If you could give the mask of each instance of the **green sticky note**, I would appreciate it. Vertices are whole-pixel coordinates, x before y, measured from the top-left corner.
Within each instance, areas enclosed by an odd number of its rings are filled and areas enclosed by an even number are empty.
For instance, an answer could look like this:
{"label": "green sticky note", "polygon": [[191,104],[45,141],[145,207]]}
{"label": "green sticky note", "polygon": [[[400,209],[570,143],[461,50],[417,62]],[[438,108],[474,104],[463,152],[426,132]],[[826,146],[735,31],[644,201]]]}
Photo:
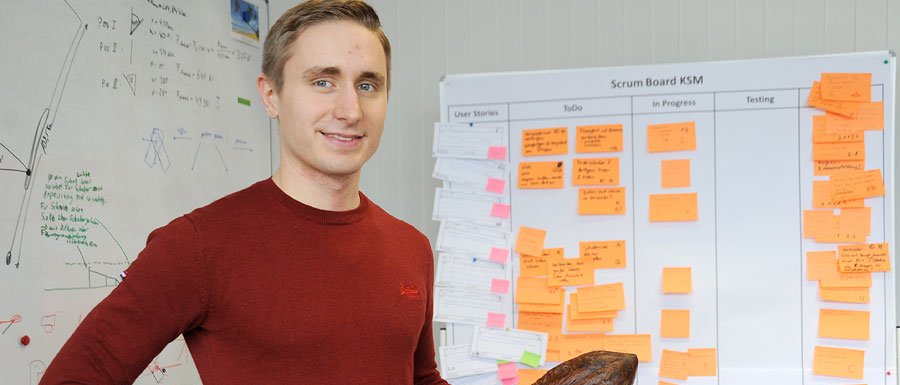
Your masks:
{"label": "green sticky note", "polygon": [[535,353],[526,350],[523,353],[520,362],[534,368],[540,367],[541,356]]}
{"label": "green sticky note", "polygon": [[238,103],[241,104],[248,106],[252,105],[251,104],[251,101],[248,99],[240,97],[238,97]]}

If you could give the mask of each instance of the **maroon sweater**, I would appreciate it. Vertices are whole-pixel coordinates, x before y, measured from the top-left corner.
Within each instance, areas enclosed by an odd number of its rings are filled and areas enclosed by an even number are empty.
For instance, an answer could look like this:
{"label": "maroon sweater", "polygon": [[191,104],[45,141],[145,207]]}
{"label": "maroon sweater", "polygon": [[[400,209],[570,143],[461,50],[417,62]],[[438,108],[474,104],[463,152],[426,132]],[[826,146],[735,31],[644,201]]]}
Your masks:
{"label": "maroon sweater", "polygon": [[268,179],[198,209],[151,233],[146,247],[129,268],[125,280],[87,316],[47,369],[40,384],[131,384],[165,345],[183,333],[204,384],[345,384],[422,385],[445,384],[436,370],[432,332],[433,257],[426,237],[409,225],[394,218],[360,194],[361,205],[352,211],[332,212],[316,209],[293,200]]}

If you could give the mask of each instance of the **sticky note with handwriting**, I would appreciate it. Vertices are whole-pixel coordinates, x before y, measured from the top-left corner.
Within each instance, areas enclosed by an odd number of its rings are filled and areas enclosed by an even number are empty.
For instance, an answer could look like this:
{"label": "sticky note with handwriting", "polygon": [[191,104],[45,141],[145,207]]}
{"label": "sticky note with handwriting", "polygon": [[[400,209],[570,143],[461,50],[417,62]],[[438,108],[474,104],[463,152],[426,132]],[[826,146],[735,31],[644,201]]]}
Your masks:
{"label": "sticky note with handwriting", "polygon": [[559,189],[563,188],[564,182],[564,162],[560,161],[548,161],[544,162],[520,162],[518,168],[518,187],[521,189]]}
{"label": "sticky note with handwriting", "polygon": [[650,222],[681,221],[696,221],[698,218],[698,193],[685,193],[683,194],[650,194],[649,199]]}
{"label": "sticky note with handwriting", "polygon": [[580,256],[591,260],[594,268],[625,268],[627,264],[625,240],[613,240],[609,241],[579,242]]}
{"label": "sticky note with handwriting", "polygon": [[516,243],[515,251],[521,254],[532,255],[542,255],[544,248],[544,243],[546,236],[546,231],[541,229],[532,228],[524,226],[520,226]]}
{"label": "sticky note with handwriting", "polygon": [[576,126],[576,152],[581,153],[604,152],[619,152],[623,150],[623,124],[605,124],[599,125]]}
{"label": "sticky note with handwriting", "polygon": [[813,373],[818,375],[857,379],[862,379],[863,375],[865,351],[861,350],[819,346],[815,346],[813,360]]}
{"label": "sticky note with handwriting", "polygon": [[825,100],[851,102],[869,102],[871,99],[871,73],[821,73],[821,98]]}
{"label": "sticky note with handwriting", "polygon": [[817,81],[814,81],[809,94],[808,101],[809,105],[823,110],[851,118],[857,116],[860,103],[824,100],[821,95],[821,83]]}
{"label": "sticky note with handwriting", "polygon": [[548,286],[565,286],[592,285],[594,282],[594,274],[593,265],[589,258],[554,258],[548,260]]}
{"label": "sticky note with handwriting", "polygon": [[583,311],[588,312],[597,311],[620,310],[625,309],[624,285],[620,282],[609,284],[580,288],[577,290],[578,296],[578,301],[577,306],[579,311]]}
{"label": "sticky note with handwriting", "polygon": [[530,156],[553,155],[568,154],[568,127],[556,127],[554,128],[527,129],[522,131],[522,155],[526,157]]}
{"label": "sticky note with handwriting", "polygon": [[849,142],[845,143],[813,143],[813,161],[823,161],[830,160],[834,161],[865,160],[865,142]]}
{"label": "sticky note with handwriting", "polygon": [[688,376],[716,376],[717,370],[717,353],[716,348],[689,348],[687,352],[688,354]]}
{"label": "sticky note with handwriting", "polygon": [[647,151],[652,153],[663,152],[696,150],[696,131],[695,122],[685,122],[649,125],[647,127]]}
{"label": "sticky note with handwriting", "polygon": [[691,184],[690,159],[674,159],[670,160],[661,160],[661,182],[662,188],[677,188],[690,187]]}
{"label": "sticky note with handwriting", "polygon": [[626,199],[624,187],[614,187],[610,188],[580,188],[578,192],[578,213],[581,215],[621,215],[625,214],[625,209]]}
{"label": "sticky note with handwriting", "polygon": [[831,183],[832,199],[836,201],[842,201],[872,197],[883,196],[885,192],[881,171],[880,169],[874,169],[860,172],[850,172],[833,175],[831,178]]}
{"label": "sticky note with handwriting", "polygon": [[819,313],[818,336],[822,338],[847,339],[856,340],[869,340],[870,336],[870,311],[858,311],[838,309],[820,309]]}
{"label": "sticky note with handwriting", "polygon": [[586,159],[573,159],[573,185],[577,186],[592,185],[619,185],[619,158],[588,158]]}
{"label": "sticky note with handwriting", "polygon": [[659,371],[659,376],[672,379],[683,380],[688,380],[688,364],[689,356],[687,352],[682,352],[663,349],[661,355]]}
{"label": "sticky note with handwriting", "polygon": [[844,273],[875,272],[886,272],[891,271],[891,267],[889,249],[888,243],[877,243],[873,244],[866,244],[844,245],[838,247],[838,263],[840,271]]}

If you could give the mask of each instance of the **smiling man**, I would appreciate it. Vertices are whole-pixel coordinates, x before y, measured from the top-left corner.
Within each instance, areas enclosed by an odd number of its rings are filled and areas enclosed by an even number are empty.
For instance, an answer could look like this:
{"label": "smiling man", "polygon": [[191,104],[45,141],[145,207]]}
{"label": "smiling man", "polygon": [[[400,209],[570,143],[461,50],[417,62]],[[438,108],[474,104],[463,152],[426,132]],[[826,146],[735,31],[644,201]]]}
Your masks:
{"label": "smiling man", "polygon": [[342,384],[425,385],[446,384],[435,368],[432,326],[433,258],[428,240],[411,226],[387,214],[359,191],[360,169],[378,148],[386,114],[390,74],[390,46],[373,9],[361,1],[313,0],[292,8],[274,24],[264,46],[263,71],[256,83],[269,116],[279,122],[281,163],[274,176],[189,213],[150,234],[146,247],[128,270],[127,278],[86,317],[47,370],[40,384],[131,384],[166,345],[182,333],[205,384]]}

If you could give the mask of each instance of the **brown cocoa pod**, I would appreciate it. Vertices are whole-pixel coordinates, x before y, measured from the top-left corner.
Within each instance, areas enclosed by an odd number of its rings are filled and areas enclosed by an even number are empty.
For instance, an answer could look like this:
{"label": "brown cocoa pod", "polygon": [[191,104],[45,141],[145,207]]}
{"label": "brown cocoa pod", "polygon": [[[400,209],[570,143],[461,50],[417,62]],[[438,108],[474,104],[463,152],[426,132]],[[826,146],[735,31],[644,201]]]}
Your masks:
{"label": "brown cocoa pod", "polygon": [[592,351],[566,361],[551,369],[532,385],[632,385],[635,379],[638,363],[637,356],[633,354],[604,351]]}

